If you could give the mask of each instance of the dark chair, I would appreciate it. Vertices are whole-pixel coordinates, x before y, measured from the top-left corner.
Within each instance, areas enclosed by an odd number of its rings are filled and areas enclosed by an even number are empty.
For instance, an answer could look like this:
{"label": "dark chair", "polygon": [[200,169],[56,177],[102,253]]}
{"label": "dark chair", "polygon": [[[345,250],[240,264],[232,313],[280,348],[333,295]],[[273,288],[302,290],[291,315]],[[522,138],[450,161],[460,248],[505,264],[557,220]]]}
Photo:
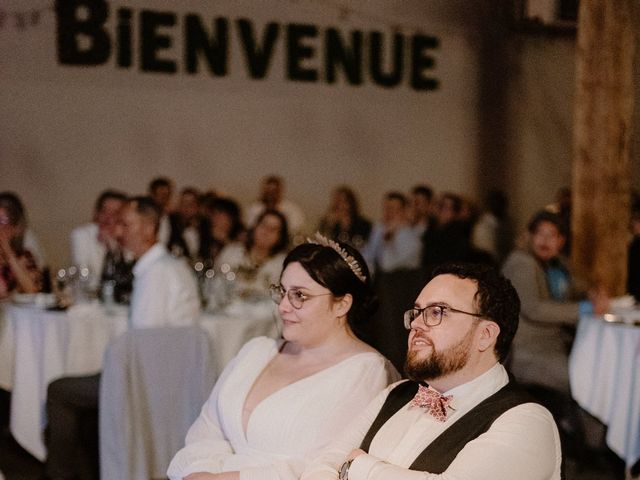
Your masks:
{"label": "dark chair", "polygon": [[379,310],[372,320],[372,345],[391,361],[398,371],[402,373],[407,350],[408,331],[403,326],[403,315],[406,310],[413,307],[416,297],[424,286],[423,275],[420,270],[397,270],[389,273],[383,272],[376,275],[375,288],[379,303]]}

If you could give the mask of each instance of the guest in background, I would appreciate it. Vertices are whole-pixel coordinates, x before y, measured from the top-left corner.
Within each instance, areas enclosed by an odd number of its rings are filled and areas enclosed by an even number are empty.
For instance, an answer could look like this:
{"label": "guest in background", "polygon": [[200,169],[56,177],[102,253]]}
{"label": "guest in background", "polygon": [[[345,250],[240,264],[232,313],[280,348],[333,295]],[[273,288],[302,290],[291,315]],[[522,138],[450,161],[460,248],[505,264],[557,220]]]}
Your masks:
{"label": "guest in background", "polygon": [[203,218],[208,219],[211,209],[213,205],[218,198],[224,198],[224,195],[219,195],[216,191],[212,189],[207,189],[200,197],[200,214]]}
{"label": "guest in background", "polygon": [[239,241],[244,229],[241,219],[240,207],[233,199],[220,197],[213,200],[205,207],[205,213],[207,220],[208,231],[201,246],[201,257],[207,267],[213,266],[216,259],[224,247],[234,242]]}
{"label": "guest in background", "polygon": [[148,184],[148,193],[151,198],[158,206],[160,208],[163,215],[168,215],[171,211],[171,204],[174,190],[173,181],[166,177],[156,177]]}
{"label": "guest in background", "polygon": [[479,217],[473,228],[472,239],[472,243],[475,248],[485,251],[492,255],[496,263],[501,264],[512,248],[512,234],[508,214],[508,201],[505,193],[499,190],[494,189],[486,193],[484,204],[484,211]]}
{"label": "guest in background", "polygon": [[525,250],[513,250],[503,265],[503,272],[511,281],[518,292],[521,301],[520,322],[518,331],[514,339],[513,348],[509,362],[510,368],[518,381],[523,384],[544,404],[553,412],[561,429],[567,451],[582,461],[591,456],[587,449],[601,449],[604,441],[604,426],[579,408],[572,399],[569,382],[568,359],[575,332],[575,326],[581,314],[590,313],[602,314],[608,310],[609,298],[602,289],[593,289],[587,296],[586,285],[572,274],[561,252],[566,238],[565,223],[557,214],[542,210],[532,218],[528,227],[529,238]]}
{"label": "guest in background", "polygon": [[245,241],[232,243],[223,248],[216,260],[215,267],[219,270],[230,269],[235,272],[235,293],[242,297],[261,296],[265,295],[269,285],[276,283],[281,274],[283,261],[289,241],[288,225],[285,216],[277,210],[265,210],[257,219],[256,224],[248,233]]}
{"label": "guest in background", "polygon": [[14,292],[23,293],[37,293],[42,287],[42,273],[30,251],[24,247],[24,234],[26,227],[26,217],[22,203],[17,195],[10,192],[1,192],[0,197],[0,299],[5,298]]}
{"label": "guest in background", "polygon": [[426,185],[416,185],[411,191],[410,223],[418,235],[422,236],[424,232],[433,226],[435,222],[432,211],[433,209],[432,201],[433,197],[433,192],[432,188]]}
{"label": "guest in background", "polygon": [[333,190],[329,209],[320,222],[318,230],[324,235],[336,240],[352,245],[357,249],[361,250],[368,239],[371,232],[372,225],[370,221],[363,217],[360,213],[358,201],[353,190],[346,186],[339,186]]}
{"label": "guest in background", "polygon": [[627,291],[636,298],[637,301],[640,301],[640,204],[634,206],[630,221],[630,230],[633,237],[629,245],[628,256],[628,270]]}
{"label": "guest in background", "polygon": [[[148,197],[135,197],[128,201],[122,213],[122,233],[125,247],[134,254],[135,259],[133,291],[129,315],[131,328],[145,328],[194,325],[199,315],[200,301],[195,278],[184,260],[171,256],[164,245],[156,241],[161,215],[161,209]],[[45,437],[48,454],[46,462],[47,475],[51,478],[69,478],[98,479],[97,440],[98,406],[100,374],[89,376],[59,378],[48,385],[46,405],[48,422]]]}
{"label": "guest in background", "polygon": [[70,237],[72,263],[77,266],[84,266],[88,268],[91,276],[90,286],[97,289],[105,266],[105,259],[108,255],[123,257],[116,233],[121,211],[126,202],[127,198],[124,193],[110,189],[102,192],[97,199],[94,208],[93,221],[79,226],[72,230]]}
{"label": "guest in background", "polygon": [[435,226],[425,231],[422,237],[422,263],[425,274],[429,279],[434,268],[445,263],[467,260],[470,248],[469,227],[463,215],[463,198],[455,193],[444,192],[438,200]]}
{"label": "guest in background", "polygon": [[266,176],[262,181],[261,192],[259,200],[249,205],[245,212],[245,225],[250,228],[254,226],[257,222],[258,217],[266,210],[276,210],[282,213],[287,220],[289,231],[293,234],[297,234],[301,232],[304,226],[305,218],[303,211],[298,205],[289,200],[284,197],[284,182],[282,178],[274,175]]}
{"label": "guest in background", "polygon": [[23,203],[18,195],[13,192],[6,191],[4,192],[0,192],[0,197],[7,199],[17,208],[18,213],[18,217],[22,218],[23,227],[22,239],[23,237],[23,246],[24,250],[29,251],[36,263],[40,268],[44,268],[47,264],[45,254],[35,233],[31,228],[27,221],[26,211]]}
{"label": "guest in background", "polygon": [[171,227],[169,219],[169,215],[171,212],[171,204],[174,190],[173,181],[166,177],[156,177],[148,184],[148,196],[160,207],[162,214],[158,235],[158,239],[160,243],[167,245],[171,234]]}
{"label": "guest in background", "polygon": [[556,198],[554,202],[546,206],[545,209],[558,215],[563,225],[564,230],[566,233],[565,241],[562,250],[562,254],[567,257],[570,255],[571,249],[571,226],[572,204],[572,192],[570,187],[560,187],[556,193]]}
{"label": "guest in background", "polygon": [[418,269],[420,262],[420,239],[409,223],[406,198],[402,193],[393,191],[386,194],[383,201],[383,210],[382,221],[375,224],[369,239],[363,250],[363,254],[370,269],[375,273],[379,271],[384,272],[390,272],[401,269]]}
{"label": "guest in background", "polygon": [[519,329],[514,341],[511,363],[511,370],[520,382],[541,385],[568,394],[570,393],[568,371],[568,356],[573,337],[574,329],[581,312],[605,313],[608,308],[609,300],[605,292],[595,289],[587,300],[586,285],[572,275],[566,260],[561,254],[566,237],[565,224],[559,216],[551,212],[541,211],[532,218],[528,226],[529,237],[527,248],[514,250],[505,261],[503,268],[504,275],[509,278],[518,292],[522,304]]}
{"label": "guest in background", "polygon": [[200,415],[187,434],[185,447],[176,454],[168,469],[169,479],[260,479],[297,480],[310,459],[342,430],[345,424],[398,374],[382,356],[358,338],[357,333],[368,321],[375,306],[368,269],[358,251],[349,245],[318,238],[319,244],[301,244],[286,256],[282,278],[272,288],[272,295],[282,319],[282,341],[261,337],[248,342],[221,375]]}
{"label": "guest in background", "polygon": [[176,256],[183,256],[193,263],[200,258],[202,238],[207,235],[208,228],[208,224],[200,214],[200,207],[199,192],[194,188],[188,187],[181,190],[177,209],[169,215],[171,230],[168,246],[169,251]]}
{"label": "guest in background", "polygon": [[164,245],[157,241],[157,237],[161,212],[154,202],[148,197],[135,197],[128,202],[123,213],[123,234],[125,247],[131,251],[137,262],[133,268],[134,280],[130,312],[131,323],[134,328],[169,326],[181,326],[194,324],[199,314],[200,302],[195,278],[185,261],[171,256]]}

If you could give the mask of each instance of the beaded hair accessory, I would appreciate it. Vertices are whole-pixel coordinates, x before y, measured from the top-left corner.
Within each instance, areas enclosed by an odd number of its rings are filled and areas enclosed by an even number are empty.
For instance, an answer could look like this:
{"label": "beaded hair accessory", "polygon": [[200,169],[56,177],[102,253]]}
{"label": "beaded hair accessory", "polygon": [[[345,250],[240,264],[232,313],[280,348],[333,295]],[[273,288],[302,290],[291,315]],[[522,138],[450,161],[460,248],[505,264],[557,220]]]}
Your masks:
{"label": "beaded hair accessory", "polygon": [[327,238],[318,232],[316,232],[314,238],[307,238],[308,243],[316,244],[330,248],[337,252],[346,263],[357,278],[364,283],[366,283],[366,278],[358,261],[335,241]]}

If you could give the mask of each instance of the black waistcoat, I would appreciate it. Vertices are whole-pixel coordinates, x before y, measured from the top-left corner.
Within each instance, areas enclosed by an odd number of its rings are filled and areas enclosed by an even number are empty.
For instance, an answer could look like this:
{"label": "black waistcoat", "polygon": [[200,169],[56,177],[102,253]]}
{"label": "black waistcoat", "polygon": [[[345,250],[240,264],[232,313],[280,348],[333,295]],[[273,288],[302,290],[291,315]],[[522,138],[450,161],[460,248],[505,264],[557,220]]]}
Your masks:
{"label": "black waistcoat", "polygon": [[[504,412],[518,405],[535,401],[512,380],[497,392],[484,400],[464,415],[429,444],[418,456],[410,466],[410,470],[422,471],[437,474],[443,473],[466,444],[487,431],[495,420]],[[412,399],[418,390],[418,383],[408,381],[398,385],[389,394],[378,415],[364,438],[360,448],[368,452],[372,440],[378,431],[392,416]],[[523,435],[528,434],[523,431]]]}

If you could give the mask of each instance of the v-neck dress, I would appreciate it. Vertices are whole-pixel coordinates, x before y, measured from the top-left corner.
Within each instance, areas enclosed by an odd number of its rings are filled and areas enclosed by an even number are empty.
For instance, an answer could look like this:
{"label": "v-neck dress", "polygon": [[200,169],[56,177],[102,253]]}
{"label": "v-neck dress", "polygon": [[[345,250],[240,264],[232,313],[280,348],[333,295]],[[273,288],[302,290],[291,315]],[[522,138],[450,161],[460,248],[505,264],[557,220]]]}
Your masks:
{"label": "v-neck dress", "polygon": [[279,350],[281,342],[265,337],[259,337],[248,342],[224,370],[199,416],[187,433],[185,447],[176,454],[167,470],[170,480],[180,480],[186,475],[196,472],[211,472],[240,471],[241,480],[298,479],[308,462],[327,444],[338,437],[344,426],[370,402],[386,386],[400,377],[388,360],[374,351],[356,354],[328,368],[293,383],[273,393],[256,405],[248,421],[246,435],[243,429],[242,414],[245,401],[256,379]]}

